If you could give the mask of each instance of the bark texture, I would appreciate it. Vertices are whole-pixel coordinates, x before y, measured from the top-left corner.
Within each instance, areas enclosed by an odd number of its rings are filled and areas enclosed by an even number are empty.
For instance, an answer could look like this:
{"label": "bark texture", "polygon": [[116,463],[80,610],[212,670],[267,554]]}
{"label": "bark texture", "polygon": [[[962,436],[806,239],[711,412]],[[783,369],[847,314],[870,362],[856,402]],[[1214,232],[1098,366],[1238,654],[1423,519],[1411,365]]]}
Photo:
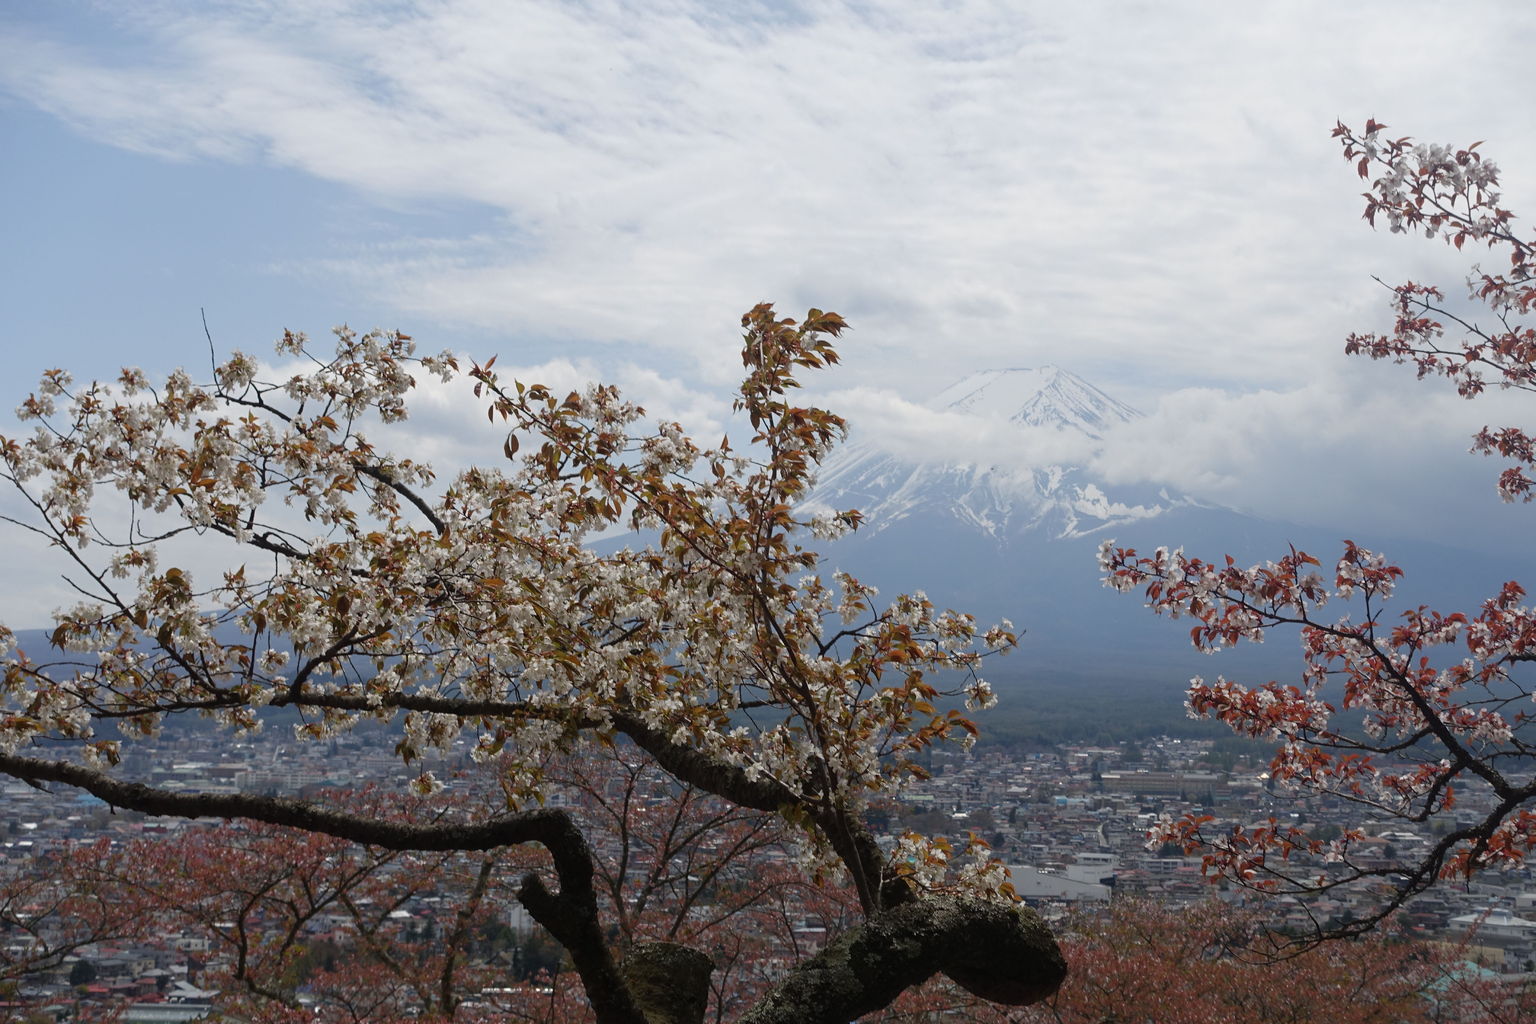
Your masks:
{"label": "bark texture", "polygon": [[840,937],[814,957],[798,965],[783,982],[742,1018],[742,1024],[842,1024],[888,1005],[900,992],[941,972],[980,997],[1017,1006],[1037,1002],[1053,994],[1067,975],[1066,961],[1045,924],[1028,907],[1000,904],[971,897],[924,896],[870,918],[864,925]]}
{"label": "bark texture", "polygon": [[631,948],[622,963],[622,971],[634,1001],[644,1014],[649,1024],[702,1024],[708,1003],[710,976],[714,969],[713,960],[702,951],[677,943],[659,941],[638,944]]}

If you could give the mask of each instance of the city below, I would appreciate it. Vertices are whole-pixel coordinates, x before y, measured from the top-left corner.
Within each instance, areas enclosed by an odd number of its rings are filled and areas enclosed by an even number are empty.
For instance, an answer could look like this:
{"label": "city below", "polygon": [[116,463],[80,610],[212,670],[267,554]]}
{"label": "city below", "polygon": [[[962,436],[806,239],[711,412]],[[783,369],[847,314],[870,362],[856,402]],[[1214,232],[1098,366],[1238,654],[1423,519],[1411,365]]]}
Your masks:
{"label": "city below", "polygon": [[[1166,845],[1148,847],[1147,828],[1162,815],[1211,814],[1219,825],[1280,820],[1324,839],[1361,824],[1358,807],[1336,799],[1296,796],[1270,786],[1260,747],[1235,741],[1162,737],[1100,746],[1065,744],[1046,750],[988,748],[932,755],[929,778],[905,794],[900,803],[872,810],[871,823],[887,844],[906,831],[983,839],[1008,866],[1015,892],[1053,922],[1133,897],[1176,908],[1218,899],[1245,906],[1270,927],[1302,934],[1320,924],[1345,922],[1368,912],[1377,894],[1350,888],[1308,904],[1213,883],[1203,876],[1200,857]],[[180,1021],[209,1012],[217,978],[228,977],[234,950],[217,935],[181,927],[156,936],[86,943],[42,962],[0,1004],[58,1021],[93,1019],[87,1008],[116,1008],[128,1022]],[[216,732],[184,731],[163,737],[150,749],[128,748],[122,773],[166,789],[190,792],[248,792],[316,798],[376,782],[387,793],[416,775],[392,753],[393,734],[372,728],[313,745],[281,740],[275,732],[232,743]],[[1536,962],[1536,887],[1527,868],[1437,886],[1394,917],[1395,927],[1414,939],[1461,944],[1459,953],[1492,977],[1523,988]],[[26,877],[64,852],[109,837],[112,848],[151,838],[171,842],[212,829],[236,835],[243,824],[206,824],[120,812],[65,788],[52,793],[12,780],[3,786],[7,820],[0,841],[0,880]],[[453,930],[457,904],[427,885],[401,897],[388,916],[391,935],[447,935]],[[1443,814],[1418,828],[1394,821],[1356,845],[1355,863],[1369,867],[1373,849],[1382,867],[1455,825],[1454,815]],[[819,946],[837,925],[804,904],[786,935],[796,958]],[[345,949],[358,923],[336,908],[305,923],[305,938]],[[515,900],[505,895],[497,915],[513,949],[526,950],[530,921]],[[643,863],[602,828],[589,828],[597,857]],[[38,939],[14,927],[0,933],[9,963],[24,957]],[[787,854],[765,844],[744,867],[750,872]],[[45,934],[41,937],[63,950],[69,937]],[[439,763],[443,775],[471,764]],[[661,807],[669,794],[655,790],[650,797]],[[557,788],[551,802],[558,806],[569,798]],[[514,990],[489,984],[488,994]]]}

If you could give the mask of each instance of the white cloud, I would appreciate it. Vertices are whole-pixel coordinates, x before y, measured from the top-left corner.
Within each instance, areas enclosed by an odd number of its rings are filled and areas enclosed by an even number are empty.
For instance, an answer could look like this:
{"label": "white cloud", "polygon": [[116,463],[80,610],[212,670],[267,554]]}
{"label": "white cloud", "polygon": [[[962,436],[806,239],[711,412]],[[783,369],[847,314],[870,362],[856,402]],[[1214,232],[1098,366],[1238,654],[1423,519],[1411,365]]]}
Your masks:
{"label": "white cloud", "polygon": [[[1151,365],[1165,386],[1194,375],[1221,383],[1299,383],[1298,353],[1333,344],[1343,308],[1369,292],[1367,274],[1429,257],[1380,243],[1356,223],[1355,185],[1326,137],[1333,117],[1391,116],[1420,135],[1490,135],[1505,166],[1536,166],[1527,107],[1507,95],[1507,72],[1523,65],[1536,14],[1494,3],[1444,20],[1433,6],[1305,4],[1257,11],[1189,3],[1120,8],[968,2],[864,8],[844,4],[770,5],[441,2],[402,5],[157,3],[130,16],[151,47],[143,53],[94,51],[20,32],[0,52],[0,84],[111,143],[182,158],[263,161],[356,187],[389,202],[447,199],[484,204],[488,223],[472,239],[406,239],[394,253],[346,247],[302,268],[374,282],[380,302],[447,321],[641,345],[717,383],[733,316],[759,297],[838,308],[877,341],[881,361],[900,352],[922,373],[938,362],[1063,362],[1144,381]],[[1473,53],[1455,77],[1402,73],[1450,52]]]}
{"label": "white cloud", "polygon": [[1295,388],[1236,393],[1198,387],[1164,394],[1145,420],[1112,431],[1092,467],[1110,483],[1167,482],[1199,497],[1277,519],[1345,528],[1438,537],[1449,545],[1495,547],[1528,530],[1529,510],[1501,509],[1494,485],[1500,464],[1468,454],[1471,435],[1484,424],[1527,421],[1521,396],[1496,393],[1469,403],[1439,381],[1417,382],[1405,367],[1324,366],[1315,379]]}
{"label": "white cloud", "polygon": [[[0,25],[0,89],[102,142],[162,158],[278,168],[339,184],[374,203],[378,217],[454,203],[482,214],[470,230],[409,221],[388,246],[338,234],[328,252],[291,252],[273,264],[296,279],[341,281],[370,290],[381,309],[442,330],[461,323],[496,332],[505,364],[517,364],[521,337],[548,341],[520,372],[558,386],[615,379],[656,415],[680,420],[709,440],[729,423],[729,389],[738,375],[735,318],[757,300],[838,308],[856,327],[841,346],[846,365],[807,390],[904,451],[948,452],[964,444],[997,459],[1077,461],[1084,453],[1051,437],[1020,453],[1016,441],[915,404],[973,368],[1060,363],[1153,415],[1098,461],[1116,481],[1156,471],[1199,495],[1302,519],[1355,511],[1412,520],[1414,486],[1439,510],[1496,468],[1463,455],[1466,434],[1489,414],[1338,356],[1345,334],[1387,322],[1372,275],[1457,282],[1467,259],[1436,244],[1370,232],[1359,220],[1359,186],[1326,135],[1335,119],[1385,118],[1397,130],[1436,140],[1488,139],[1516,211],[1536,209],[1532,100],[1519,90],[1536,36],[1536,9],[1493,1],[1460,5],[1454,18],[1430,2],[1056,5],[962,0],[945,4],[590,2],[152,0],[76,10],[87,31]],[[467,425],[459,398],[425,394],[410,443],[449,463],[501,440]]]}
{"label": "white cloud", "polygon": [[914,462],[948,462],[960,459],[981,465],[1026,468],[1055,464],[1086,464],[1094,457],[1098,445],[1083,434],[1036,429],[1024,431],[1003,417],[985,417],[912,402],[890,392],[864,387],[829,392],[817,398],[848,421],[857,438],[880,449]]}

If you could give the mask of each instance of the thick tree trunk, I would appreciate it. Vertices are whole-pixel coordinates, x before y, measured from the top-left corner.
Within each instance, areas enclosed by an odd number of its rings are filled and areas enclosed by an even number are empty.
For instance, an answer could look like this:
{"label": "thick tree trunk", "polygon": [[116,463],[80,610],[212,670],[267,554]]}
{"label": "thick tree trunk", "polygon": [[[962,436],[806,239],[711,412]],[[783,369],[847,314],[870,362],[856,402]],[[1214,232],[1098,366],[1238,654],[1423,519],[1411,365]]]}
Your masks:
{"label": "thick tree trunk", "polygon": [[1066,962],[1048,928],[1030,908],[959,896],[926,896],[878,914],[791,971],[787,978],[742,1018],[742,1024],[842,1024],[887,1005],[904,990],[940,972],[983,999],[1021,1006],[1050,997],[1066,976]]}
{"label": "thick tree trunk", "polygon": [[709,996],[709,980],[715,965],[708,955],[698,950],[676,943],[658,941],[636,944],[625,956],[620,968],[634,1001],[644,1014],[648,1024],[703,1024]]}

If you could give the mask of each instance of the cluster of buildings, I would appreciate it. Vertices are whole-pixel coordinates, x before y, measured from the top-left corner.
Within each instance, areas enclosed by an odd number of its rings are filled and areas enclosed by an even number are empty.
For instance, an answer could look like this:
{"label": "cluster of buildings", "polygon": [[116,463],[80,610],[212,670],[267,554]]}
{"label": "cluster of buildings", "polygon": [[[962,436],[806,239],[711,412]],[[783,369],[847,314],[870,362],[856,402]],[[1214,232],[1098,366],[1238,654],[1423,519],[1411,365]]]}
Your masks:
{"label": "cluster of buildings", "polygon": [[[1350,844],[1352,863],[1367,870],[1410,861],[1446,833],[1487,813],[1472,794],[1421,825],[1394,820],[1376,825],[1364,820],[1360,806],[1337,797],[1296,794],[1270,785],[1263,748],[1242,756],[1210,740],[1163,738],[1116,747],[1066,746],[1037,753],[979,752],[972,756],[940,758],[933,778],[924,784],[923,799],[963,826],[979,816],[986,827],[980,830],[1009,865],[1015,890],[1049,916],[1134,894],[1164,904],[1186,904],[1218,897],[1255,908],[1271,926],[1302,933],[1366,916],[1378,903],[1379,893],[1364,887],[1345,887],[1303,903],[1294,896],[1257,893],[1213,881],[1202,871],[1202,858],[1169,845],[1148,844],[1148,829],[1163,816],[1210,815],[1210,834],[1275,822],[1326,839],[1347,829],[1362,828],[1366,836]],[[1443,880],[1407,905],[1394,919],[1412,935],[1426,940],[1465,943],[1481,965],[1501,973],[1524,976],[1536,971],[1536,880],[1532,866],[1516,865],[1505,871],[1479,873],[1468,880]],[[1298,853],[1291,866],[1338,878],[1345,869]]]}
{"label": "cluster of buildings", "polygon": [[[988,750],[932,755],[931,778],[873,818],[877,830],[893,836],[906,829],[983,837],[1009,866],[1015,891],[1049,917],[1108,903],[1131,894],[1171,905],[1217,898],[1246,902],[1276,926],[1306,929],[1318,921],[1342,922],[1367,913],[1375,896],[1352,888],[1308,904],[1214,885],[1202,875],[1200,858],[1167,846],[1148,848],[1147,829],[1160,815],[1209,814],[1221,822],[1256,823],[1275,818],[1323,836],[1361,825],[1357,808],[1340,800],[1297,797],[1269,786],[1262,758],[1203,740],[1163,738],[1118,746],[1065,746],[1039,751]],[[209,1010],[210,984],[226,954],[197,931],[181,930],[137,943],[90,943],[0,988],[0,1021],[19,1008],[53,1021],[90,1019],[92,1008],[114,1008],[120,1019],[150,1024],[194,1019]],[[298,795],[409,776],[391,750],[392,738],[382,730],[338,737],[327,746],[271,742],[228,743],[222,735],[189,733],[164,738],[155,752],[132,751],[124,772],[168,789]],[[1536,968],[1536,883],[1527,867],[1437,886],[1405,909],[1399,921],[1421,939],[1468,942],[1484,969],[1521,980]],[[114,811],[74,792],[47,793],[15,781],[0,784],[6,814],[0,826],[0,882],[25,875],[62,845],[110,836],[124,841],[176,830],[183,824]],[[1443,815],[1418,827],[1398,823],[1372,831],[1357,847],[1364,862],[1391,863],[1457,825],[1454,816]],[[425,896],[398,907],[400,931],[441,932],[443,911]],[[0,919],[0,969],[26,955],[29,935]],[[793,928],[799,955],[818,944],[830,923],[809,912]],[[515,902],[506,908],[508,927],[517,934],[530,925]]]}

